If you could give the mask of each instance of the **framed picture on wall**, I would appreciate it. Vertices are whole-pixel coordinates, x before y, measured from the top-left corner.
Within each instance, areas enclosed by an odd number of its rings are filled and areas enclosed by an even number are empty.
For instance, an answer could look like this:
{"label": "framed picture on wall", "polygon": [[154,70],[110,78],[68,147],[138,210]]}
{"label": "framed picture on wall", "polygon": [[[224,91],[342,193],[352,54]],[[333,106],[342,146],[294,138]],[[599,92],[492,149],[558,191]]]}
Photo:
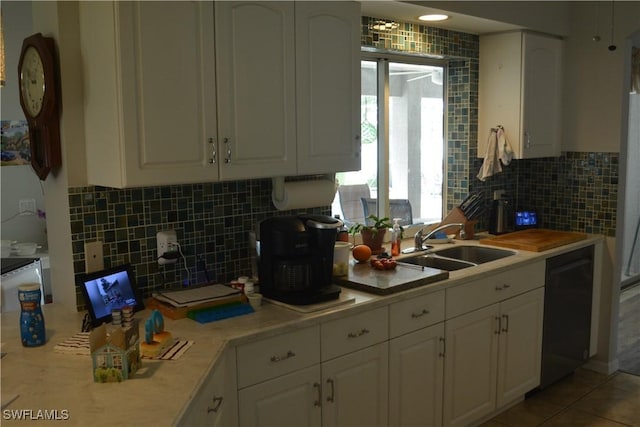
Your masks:
{"label": "framed picture on wall", "polygon": [[1,159],[0,166],[29,165],[31,161],[31,156],[28,124],[26,120],[3,120],[0,122],[1,132],[1,150],[0,157]]}

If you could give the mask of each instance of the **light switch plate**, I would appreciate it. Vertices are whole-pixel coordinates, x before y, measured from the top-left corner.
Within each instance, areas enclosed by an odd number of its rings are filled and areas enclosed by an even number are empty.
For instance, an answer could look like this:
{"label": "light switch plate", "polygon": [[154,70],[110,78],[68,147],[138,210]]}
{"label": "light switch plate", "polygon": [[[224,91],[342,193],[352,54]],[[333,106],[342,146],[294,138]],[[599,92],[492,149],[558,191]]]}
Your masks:
{"label": "light switch plate", "polygon": [[86,273],[89,273],[102,270],[104,269],[103,248],[103,242],[99,240],[91,242],[84,242],[85,260],[85,267]]}

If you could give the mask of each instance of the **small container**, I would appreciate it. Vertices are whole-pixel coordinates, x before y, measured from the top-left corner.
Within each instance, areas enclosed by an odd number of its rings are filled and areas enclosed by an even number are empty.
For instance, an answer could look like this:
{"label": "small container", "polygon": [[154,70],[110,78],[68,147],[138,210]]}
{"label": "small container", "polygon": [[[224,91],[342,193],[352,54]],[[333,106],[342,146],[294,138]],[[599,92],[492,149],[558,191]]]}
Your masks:
{"label": "small container", "polygon": [[34,347],[46,344],[45,324],[44,317],[42,312],[40,303],[41,299],[41,292],[39,283],[29,283],[18,286],[18,296],[21,307],[20,322],[21,340],[24,347]]}
{"label": "small container", "polygon": [[254,286],[254,282],[250,280],[248,280],[244,285],[244,292],[247,296],[255,292]]}
{"label": "small container", "polygon": [[253,292],[255,293],[248,294],[247,297],[251,306],[254,310],[259,310],[262,304],[262,294]]}
{"label": "small container", "polygon": [[351,247],[351,244],[347,242],[339,242],[335,242],[334,246],[333,265],[333,276],[343,276],[348,275],[349,265],[349,259]]}

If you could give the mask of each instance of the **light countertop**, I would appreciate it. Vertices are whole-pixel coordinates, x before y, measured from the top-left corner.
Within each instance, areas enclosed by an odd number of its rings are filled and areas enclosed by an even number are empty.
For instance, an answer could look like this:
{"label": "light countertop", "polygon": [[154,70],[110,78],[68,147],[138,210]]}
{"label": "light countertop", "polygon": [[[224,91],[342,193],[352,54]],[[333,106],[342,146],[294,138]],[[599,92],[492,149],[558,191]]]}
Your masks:
{"label": "light countertop", "polygon": [[[585,240],[543,252],[515,251],[516,255],[471,268],[450,272],[448,279],[386,296],[380,296],[344,288],[341,297],[354,302],[311,313],[302,313],[277,305],[266,303],[255,313],[201,325],[189,319],[172,320],[165,318],[165,327],[177,340],[191,340],[195,343],[179,360],[165,361],[143,360],[142,367],[132,379],[119,383],[95,384],[92,377],[92,359],[88,356],[54,353],[53,346],[79,332],[83,315],[68,307],[48,304],[43,307],[47,332],[47,344],[41,347],[25,348],[20,343],[18,323],[19,312],[2,313],[2,352],[7,354],[1,359],[1,377],[3,412],[2,425],[25,424],[7,419],[5,410],[48,410],[68,411],[69,419],[63,424],[84,426],[145,424],[158,426],[173,425],[179,418],[204,380],[208,371],[215,366],[221,353],[227,345],[235,345],[297,329],[414,297],[460,284],[518,266],[529,264],[567,251],[603,241],[603,236],[590,236]],[[149,310],[135,314],[138,319],[149,317]],[[17,398],[5,407],[5,402],[16,394]],[[461,244],[476,245],[478,241],[465,241]],[[38,425],[48,425],[41,421]]]}

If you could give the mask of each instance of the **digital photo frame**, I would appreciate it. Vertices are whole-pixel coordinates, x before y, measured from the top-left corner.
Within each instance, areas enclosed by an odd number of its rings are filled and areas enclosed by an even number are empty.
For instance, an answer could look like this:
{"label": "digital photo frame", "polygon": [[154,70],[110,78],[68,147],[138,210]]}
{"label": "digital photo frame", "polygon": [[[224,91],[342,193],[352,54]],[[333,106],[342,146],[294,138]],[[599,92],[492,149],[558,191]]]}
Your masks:
{"label": "digital photo frame", "polygon": [[78,276],[77,283],[80,287],[84,296],[88,312],[91,318],[91,322],[93,327],[97,326],[103,323],[112,321],[112,310],[121,309],[126,306],[131,306],[136,311],[144,310],[144,304],[136,287],[135,278],[130,265],[123,265],[100,271],[84,274]]}

